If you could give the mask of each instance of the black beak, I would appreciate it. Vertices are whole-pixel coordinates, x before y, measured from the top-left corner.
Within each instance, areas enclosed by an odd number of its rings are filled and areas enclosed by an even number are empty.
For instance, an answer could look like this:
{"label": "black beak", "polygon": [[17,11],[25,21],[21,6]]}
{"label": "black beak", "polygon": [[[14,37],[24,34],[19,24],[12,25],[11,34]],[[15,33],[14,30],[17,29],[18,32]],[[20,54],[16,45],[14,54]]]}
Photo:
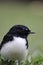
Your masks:
{"label": "black beak", "polygon": [[35,32],[30,32],[30,34],[35,34]]}

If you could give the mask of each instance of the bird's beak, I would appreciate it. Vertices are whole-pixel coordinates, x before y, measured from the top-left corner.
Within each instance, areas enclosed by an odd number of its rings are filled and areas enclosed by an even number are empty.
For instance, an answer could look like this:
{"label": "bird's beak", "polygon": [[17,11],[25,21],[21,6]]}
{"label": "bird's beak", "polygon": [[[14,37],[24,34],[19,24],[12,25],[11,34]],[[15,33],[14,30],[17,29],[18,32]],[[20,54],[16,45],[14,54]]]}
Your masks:
{"label": "bird's beak", "polygon": [[30,34],[35,34],[35,32],[30,32]]}

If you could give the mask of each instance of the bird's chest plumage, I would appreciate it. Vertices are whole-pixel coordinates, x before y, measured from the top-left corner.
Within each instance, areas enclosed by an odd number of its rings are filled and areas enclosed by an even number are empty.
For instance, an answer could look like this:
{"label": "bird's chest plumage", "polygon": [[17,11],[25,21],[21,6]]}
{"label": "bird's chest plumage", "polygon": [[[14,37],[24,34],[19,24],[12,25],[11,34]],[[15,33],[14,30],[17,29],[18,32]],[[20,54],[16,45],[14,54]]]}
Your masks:
{"label": "bird's chest plumage", "polygon": [[20,59],[21,60],[26,58],[27,54],[28,49],[27,51],[26,40],[24,38],[16,37],[14,37],[12,41],[9,41],[5,44],[3,46],[1,50],[1,56],[5,59]]}

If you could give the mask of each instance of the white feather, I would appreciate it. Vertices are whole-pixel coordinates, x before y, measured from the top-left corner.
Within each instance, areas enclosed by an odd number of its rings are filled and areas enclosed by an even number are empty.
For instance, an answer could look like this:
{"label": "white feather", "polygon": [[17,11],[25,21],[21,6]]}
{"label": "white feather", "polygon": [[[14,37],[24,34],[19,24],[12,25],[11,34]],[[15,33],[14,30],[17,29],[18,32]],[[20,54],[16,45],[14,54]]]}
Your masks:
{"label": "white feather", "polygon": [[24,60],[26,58],[28,50],[26,48],[26,40],[23,38],[18,37],[14,37],[13,41],[10,41],[3,45],[2,49],[1,50],[1,55],[3,59],[13,59],[20,60]]}

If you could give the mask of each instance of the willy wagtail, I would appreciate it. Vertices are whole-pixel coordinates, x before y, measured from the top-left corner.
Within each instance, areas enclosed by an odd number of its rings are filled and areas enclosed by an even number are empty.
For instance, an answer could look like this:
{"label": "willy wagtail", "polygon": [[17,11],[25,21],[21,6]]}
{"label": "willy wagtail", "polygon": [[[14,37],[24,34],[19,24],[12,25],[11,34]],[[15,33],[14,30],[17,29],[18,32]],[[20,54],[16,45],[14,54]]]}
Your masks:
{"label": "willy wagtail", "polygon": [[30,31],[32,30],[29,30],[29,28],[23,25],[16,25],[12,27],[4,37],[2,41],[0,46],[0,50],[1,56],[3,60],[21,60],[19,61],[24,60],[25,60],[27,56],[28,52],[28,42],[27,38],[29,34],[33,34],[35,33]]}

